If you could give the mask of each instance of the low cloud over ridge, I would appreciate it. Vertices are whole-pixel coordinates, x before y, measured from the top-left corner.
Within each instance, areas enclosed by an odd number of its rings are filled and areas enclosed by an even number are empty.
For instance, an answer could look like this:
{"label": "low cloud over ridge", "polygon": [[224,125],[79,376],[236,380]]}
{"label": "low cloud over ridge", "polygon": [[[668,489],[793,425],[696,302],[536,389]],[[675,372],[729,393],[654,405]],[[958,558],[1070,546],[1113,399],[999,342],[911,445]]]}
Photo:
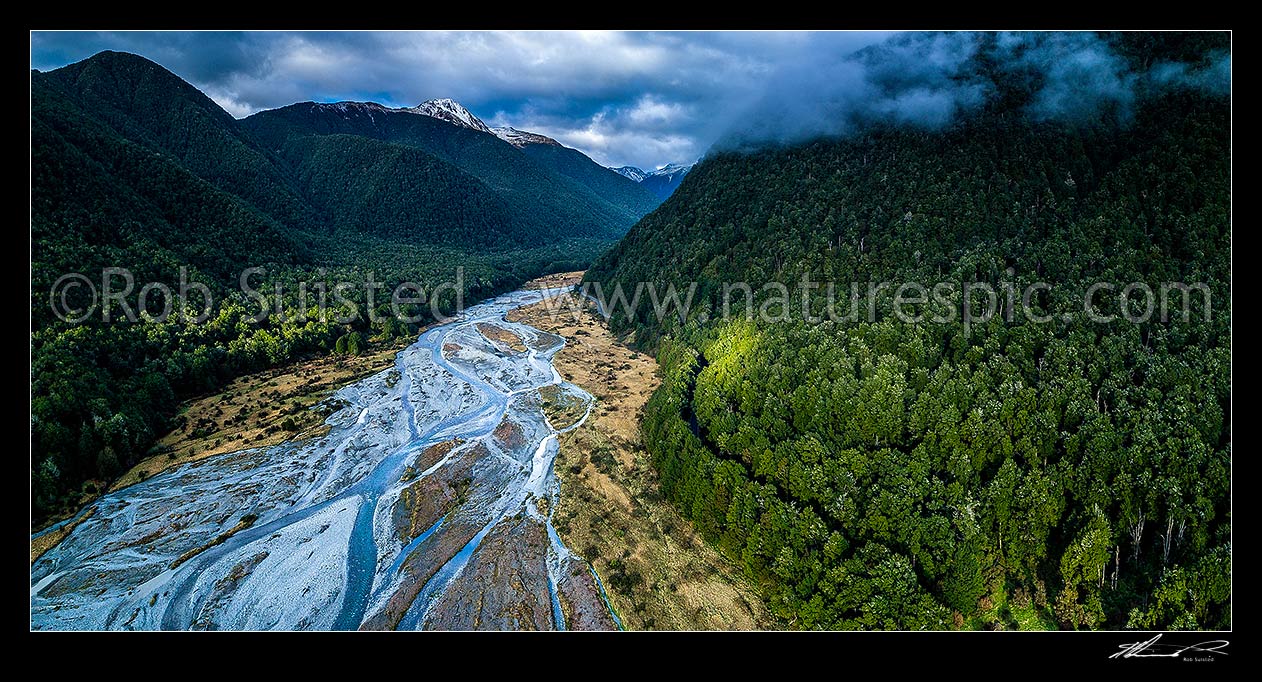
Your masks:
{"label": "low cloud over ridge", "polygon": [[300,101],[372,100],[391,106],[411,106],[432,97],[454,97],[488,123],[537,132],[579,149],[606,165],[650,168],[699,158],[715,141],[786,142],[815,136],[844,134],[866,120],[935,128],[986,102],[995,85],[976,73],[979,52],[1012,68],[1038,73],[1043,85],[1030,104],[1031,116],[1062,119],[1110,108],[1124,114],[1144,88],[1190,87],[1218,93],[1230,92],[1230,55],[1225,51],[1205,63],[1166,62],[1135,69],[1105,39],[1090,33],[974,34],[969,33],[793,32],[525,32],[33,32],[31,66],[46,71],[109,49],[140,53],[195,84],[236,117]]}

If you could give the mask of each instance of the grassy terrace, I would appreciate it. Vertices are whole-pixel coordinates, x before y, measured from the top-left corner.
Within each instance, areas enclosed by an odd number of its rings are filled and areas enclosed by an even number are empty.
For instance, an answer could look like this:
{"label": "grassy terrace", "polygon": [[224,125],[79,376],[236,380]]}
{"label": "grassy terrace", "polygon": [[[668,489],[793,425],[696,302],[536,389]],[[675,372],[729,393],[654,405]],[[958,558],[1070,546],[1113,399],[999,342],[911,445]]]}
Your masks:
{"label": "grassy terrace", "polygon": [[[593,565],[604,582],[610,601],[627,629],[746,629],[774,627],[775,623],[753,587],[743,576],[700,537],[659,494],[656,477],[640,438],[640,413],[658,383],[655,360],[621,345],[592,310],[579,307],[568,294],[560,302],[561,314],[552,314],[558,302],[535,304],[510,313],[508,318],[566,338],[566,345],[553,359],[563,378],[584,388],[596,398],[594,409],[583,426],[560,436],[556,470],[563,490],[553,521],[563,541]],[[541,391],[547,417],[558,429],[577,420],[586,406],[554,389]]]}

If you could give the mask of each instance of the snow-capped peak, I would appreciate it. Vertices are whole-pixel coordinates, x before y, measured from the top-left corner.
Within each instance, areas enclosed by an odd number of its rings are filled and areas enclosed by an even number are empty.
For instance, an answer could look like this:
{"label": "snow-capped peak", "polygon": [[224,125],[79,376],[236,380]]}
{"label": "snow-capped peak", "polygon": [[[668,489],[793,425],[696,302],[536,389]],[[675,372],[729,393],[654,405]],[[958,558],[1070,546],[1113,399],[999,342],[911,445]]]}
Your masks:
{"label": "snow-capped peak", "polygon": [[624,167],[613,168],[609,169],[637,183],[642,181],[648,175],[645,171],[633,166],[622,166]]}
{"label": "snow-capped peak", "polygon": [[670,163],[645,175],[650,176],[666,176],[683,175],[690,171],[694,164],[686,164]]}
{"label": "snow-capped peak", "polygon": [[526,131],[522,131],[509,126],[491,128],[491,132],[501,139],[518,148],[522,148],[528,145],[537,144],[544,144],[548,145],[561,146],[559,142],[551,138],[539,134]]}
{"label": "snow-capped peak", "polygon": [[482,121],[453,99],[442,98],[428,100],[414,107],[404,110],[414,113],[425,115],[443,120],[456,125],[488,133],[494,134],[492,130]]}

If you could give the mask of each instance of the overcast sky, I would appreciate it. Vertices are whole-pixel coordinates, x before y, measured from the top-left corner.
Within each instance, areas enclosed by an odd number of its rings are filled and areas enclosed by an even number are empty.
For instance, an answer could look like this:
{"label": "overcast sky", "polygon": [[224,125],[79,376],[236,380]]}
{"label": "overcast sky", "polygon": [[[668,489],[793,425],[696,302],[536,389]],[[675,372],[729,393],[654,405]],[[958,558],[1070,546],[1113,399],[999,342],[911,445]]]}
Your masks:
{"label": "overcast sky", "polygon": [[827,55],[839,57],[888,37],[883,33],[690,32],[684,33],[559,32],[342,32],[338,33],[228,32],[38,32],[31,35],[31,68],[50,70],[109,49],[141,54],[188,80],[237,117],[301,101],[371,100],[392,106],[412,106],[429,98],[448,97],[458,100],[490,125],[507,125],[551,136],[609,166],[634,165],[649,169],[671,162],[693,162],[732,124],[768,94],[768,85],[783,69]]}

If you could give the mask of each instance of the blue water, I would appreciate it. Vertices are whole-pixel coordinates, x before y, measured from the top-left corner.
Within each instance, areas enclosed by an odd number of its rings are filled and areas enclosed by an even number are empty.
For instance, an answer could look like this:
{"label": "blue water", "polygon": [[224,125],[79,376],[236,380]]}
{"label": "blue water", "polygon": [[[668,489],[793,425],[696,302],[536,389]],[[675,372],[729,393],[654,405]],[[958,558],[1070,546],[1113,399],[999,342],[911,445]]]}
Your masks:
{"label": "blue water", "polygon": [[[440,519],[391,557],[388,572],[377,571],[382,555],[373,530],[381,498],[398,485],[403,470],[423,448],[456,436],[470,441],[490,434],[505,416],[514,397],[536,389],[532,386],[506,392],[446,360],[442,343],[453,330],[475,321],[501,321],[505,311],[537,301],[560,290],[511,293],[469,309],[462,319],[427,331],[395,360],[400,379],[388,399],[400,399],[400,418],[407,420],[406,442],[388,451],[365,477],[323,501],[312,502],[330,491],[335,466],[317,472],[321,480],[307,487],[307,496],[281,502],[290,506],[258,511],[263,522],[238,533],[173,569],[162,570],[142,586],[119,584],[112,593],[96,592],[101,585],[92,585],[93,595],[71,593],[68,612],[99,614],[96,620],[78,621],[92,628],[118,628],[134,620],[138,604],[150,605],[150,595],[162,597],[149,619],[150,627],[189,629],[215,581],[228,567],[225,557],[335,505],[358,505],[346,543],[346,578],[332,629],[349,630],[360,627],[372,599],[395,586],[394,579],[406,559],[451,522],[447,516]],[[91,542],[62,542],[32,572],[32,585],[51,572],[90,561],[104,569],[116,565],[134,566],[171,561],[164,555],[147,556],[128,549],[99,551],[128,531],[161,521],[161,517],[136,513],[149,501],[179,489],[173,482],[184,465],[101,500],[124,503],[83,523],[72,532],[73,538],[91,538]],[[523,509],[526,478],[512,481],[488,507],[471,510],[487,523],[426,583],[399,625],[402,630],[423,627],[429,609],[465,568],[484,537],[500,520]],[[411,395],[416,379],[407,371],[413,354],[427,351],[436,371],[449,373],[480,396],[481,402],[469,413],[451,414],[419,432]],[[560,346],[523,354],[513,372],[515,377],[530,376],[535,384],[540,370],[550,370],[553,382],[561,380],[549,363]],[[338,457],[354,457],[353,437],[378,438],[378,427],[361,427],[357,424],[338,426]],[[33,605],[32,622],[48,628],[64,627],[58,615],[65,594],[58,597],[32,596],[45,602],[37,613]],[[546,571],[554,624],[559,630],[566,627],[552,571]],[[549,520],[544,521],[555,559],[570,556]],[[273,463],[295,456],[297,445],[288,442],[267,451]],[[214,460],[205,460],[192,474],[212,483],[218,480]],[[214,500],[234,499],[232,488],[214,489]],[[185,501],[175,501],[173,509],[199,504],[194,496]],[[64,525],[69,519],[39,532],[34,538]],[[593,570],[603,600],[610,603]],[[281,581],[276,588],[284,590],[294,587]],[[241,482],[251,486],[248,473]],[[610,606],[611,617],[622,627]]]}
{"label": "blue water", "polygon": [[594,579],[599,591],[599,593],[616,625],[619,630],[625,630],[624,626],[613,607],[609,599],[603,583],[600,578],[594,567],[589,564],[589,569]]}
{"label": "blue water", "polygon": [[485,536],[501,518],[496,518],[487,524],[455,555],[434,574],[414,601],[398,626],[398,630],[417,630],[423,622],[432,602],[464,568],[475,550]]}

